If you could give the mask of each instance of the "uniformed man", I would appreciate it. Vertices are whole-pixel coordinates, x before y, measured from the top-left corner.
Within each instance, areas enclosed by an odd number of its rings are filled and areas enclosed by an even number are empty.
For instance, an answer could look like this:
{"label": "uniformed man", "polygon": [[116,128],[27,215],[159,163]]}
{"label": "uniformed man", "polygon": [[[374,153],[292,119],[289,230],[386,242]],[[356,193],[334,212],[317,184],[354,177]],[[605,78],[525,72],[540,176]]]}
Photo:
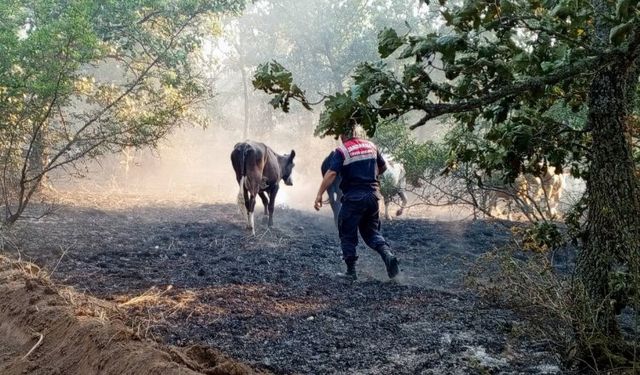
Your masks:
{"label": "uniformed man", "polygon": [[338,227],[343,257],[347,267],[346,276],[351,279],[357,279],[355,264],[358,258],[356,251],[358,240],[358,230],[367,245],[381,255],[386,267],[389,278],[394,278],[399,272],[398,261],[380,232],[379,202],[381,198],[377,176],[385,171],[386,164],[377,147],[370,141],[356,137],[353,133],[340,136],[342,143],[336,150],[329,169],[325,174],[314,203],[314,209],[319,210],[322,206],[322,195],[332,183],[338,174],[342,177],[340,187],[343,193],[342,204],[338,218]]}

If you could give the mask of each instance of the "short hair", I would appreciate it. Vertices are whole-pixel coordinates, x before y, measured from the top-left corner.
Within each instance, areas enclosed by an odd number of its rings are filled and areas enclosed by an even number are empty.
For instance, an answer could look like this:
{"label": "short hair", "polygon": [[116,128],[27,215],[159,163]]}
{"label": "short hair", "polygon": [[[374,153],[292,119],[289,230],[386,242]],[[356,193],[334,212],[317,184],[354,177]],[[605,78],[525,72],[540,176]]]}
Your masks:
{"label": "short hair", "polygon": [[367,133],[365,129],[360,125],[356,125],[353,129],[353,137],[363,139],[367,139]]}
{"label": "short hair", "polygon": [[360,125],[355,125],[352,127],[347,128],[343,134],[340,135],[344,136],[346,139],[358,138],[363,139],[367,139],[367,134],[364,128]]}

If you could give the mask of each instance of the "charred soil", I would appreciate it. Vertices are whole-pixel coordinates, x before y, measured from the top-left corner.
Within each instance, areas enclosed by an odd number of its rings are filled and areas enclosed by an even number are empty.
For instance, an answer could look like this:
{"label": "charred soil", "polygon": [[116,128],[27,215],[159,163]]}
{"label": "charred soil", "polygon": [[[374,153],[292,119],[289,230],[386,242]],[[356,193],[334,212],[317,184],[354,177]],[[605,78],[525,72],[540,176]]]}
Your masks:
{"label": "charred soil", "polygon": [[[259,224],[256,237],[248,235],[236,205],[142,200],[138,197],[111,196],[73,197],[53,216],[21,223],[14,231],[12,249],[20,249],[20,256],[48,270],[55,281],[105,300],[124,312],[123,321],[136,337],[152,337],[163,343],[180,347],[214,347],[256,368],[280,374],[302,373],[387,374],[560,373],[559,361],[546,343],[519,335],[521,320],[509,310],[485,304],[463,285],[463,278],[473,260],[510,238],[506,227],[483,221],[439,221],[408,219],[383,223],[383,233],[400,259],[401,274],[394,282],[387,279],[383,264],[378,255],[363,246],[359,247],[358,280],[350,283],[339,276],[343,269],[336,231],[329,216],[277,207],[274,229]],[[33,343],[28,339],[21,349]],[[8,247],[5,252],[17,252]]]}

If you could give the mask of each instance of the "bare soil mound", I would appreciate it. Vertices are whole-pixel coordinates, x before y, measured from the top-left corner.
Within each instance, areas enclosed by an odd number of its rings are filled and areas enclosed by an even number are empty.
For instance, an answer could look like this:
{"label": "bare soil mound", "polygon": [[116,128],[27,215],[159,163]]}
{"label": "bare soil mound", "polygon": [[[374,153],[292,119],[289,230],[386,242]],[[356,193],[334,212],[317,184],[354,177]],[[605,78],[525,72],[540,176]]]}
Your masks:
{"label": "bare soil mound", "polygon": [[110,303],[81,295],[69,289],[59,289],[42,275],[38,267],[29,263],[12,261],[0,256],[0,348],[0,373],[4,375],[23,374],[37,374],[84,375],[95,374],[112,375],[134,374],[138,375],[157,374],[180,375],[201,374],[236,375],[256,373],[247,366],[232,360],[213,349],[197,346],[186,348],[164,347],[154,342],[137,338],[133,331],[118,320],[108,319],[112,315],[117,316],[118,310]]}

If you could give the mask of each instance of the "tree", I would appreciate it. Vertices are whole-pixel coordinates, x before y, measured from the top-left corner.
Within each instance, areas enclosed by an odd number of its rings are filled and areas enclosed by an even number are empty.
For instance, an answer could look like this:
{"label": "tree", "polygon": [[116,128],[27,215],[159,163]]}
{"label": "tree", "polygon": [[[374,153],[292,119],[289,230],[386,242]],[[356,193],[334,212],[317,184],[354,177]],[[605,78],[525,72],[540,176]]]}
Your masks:
{"label": "tree", "polygon": [[[378,29],[391,26],[405,28],[403,21],[416,19],[411,11],[414,7],[410,4],[383,0],[332,1],[328,0],[312,1],[288,0],[266,1],[255,2],[244,11],[242,16],[224,20],[224,36],[219,39],[219,50],[226,52],[222,63],[226,70],[226,77],[215,83],[220,87],[224,87],[224,95],[219,96],[220,106],[227,108],[235,102],[245,108],[228,115],[231,117],[237,113],[237,122],[244,121],[244,128],[251,127],[251,134],[246,130],[244,135],[258,136],[271,131],[275,125],[270,119],[279,115],[265,111],[264,98],[261,94],[246,90],[252,75],[258,65],[264,61],[276,60],[284,64],[301,78],[298,84],[317,97],[319,93],[329,93],[343,89],[349,78],[349,74],[361,59],[373,59],[377,57],[377,48],[375,37]],[[303,123],[310,124],[310,115],[303,111],[296,111]],[[242,76],[247,73],[248,79]],[[308,126],[303,130],[310,131]]]}
{"label": "tree", "polygon": [[[394,29],[385,29],[379,33],[379,51],[382,58],[392,57],[403,62],[402,69],[393,70],[387,62],[363,62],[354,72],[352,89],[330,96],[325,102],[316,133],[321,136],[339,134],[354,123],[362,124],[373,136],[381,119],[400,118],[417,112],[421,115],[409,128],[414,129],[425,125],[431,119],[450,114],[461,129],[484,139],[486,147],[476,148],[461,142],[452,144],[456,162],[466,162],[487,173],[503,171],[511,182],[519,173],[534,172],[539,161],[546,160],[558,170],[568,166],[573,174],[587,179],[586,218],[580,237],[582,243],[577,262],[575,292],[582,299],[587,329],[578,335],[581,348],[590,351],[596,359],[615,365],[611,359],[625,353],[622,347],[606,348],[620,334],[615,316],[621,307],[629,304],[638,311],[638,301],[627,298],[637,292],[639,283],[640,217],[640,197],[633,154],[633,119],[638,81],[640,49],[640,11],[637,1],[576,0],[494,1],[470,0],[459,2],[441,0],[431,8],[438,10],[445,27],[436,33],[399,35]],[[269,72],[277,65],[264,65],[254,81],[255,86],[269,92],[283,87]],[[584,121],[566,122],[557,112],[584,113]],[[439,81],[432,78],[435,72],[443,72],[447,80]],[[291,92],[287,99],[304,100],[304,96]],[[619,285],[625,285],[624,293],[619,293]]]}
{"label": "tree", "polygon": [[193,53],[198,50],[204,27],[214,21],[212,14],[241,10],[243,0],[209,1],[164,1],[148,0],[136,2],[80,0],[76,1],[24,0],[10,0],[0,3],[0,147],[1,189],[6,226],[14,223],[22,214],[47,173],[61,168],[71,172],[84,160],[131,146],[153,145],[173,128],[188,118],[190,109],[202,100],[205,90],[200,74],[192,65]]}

